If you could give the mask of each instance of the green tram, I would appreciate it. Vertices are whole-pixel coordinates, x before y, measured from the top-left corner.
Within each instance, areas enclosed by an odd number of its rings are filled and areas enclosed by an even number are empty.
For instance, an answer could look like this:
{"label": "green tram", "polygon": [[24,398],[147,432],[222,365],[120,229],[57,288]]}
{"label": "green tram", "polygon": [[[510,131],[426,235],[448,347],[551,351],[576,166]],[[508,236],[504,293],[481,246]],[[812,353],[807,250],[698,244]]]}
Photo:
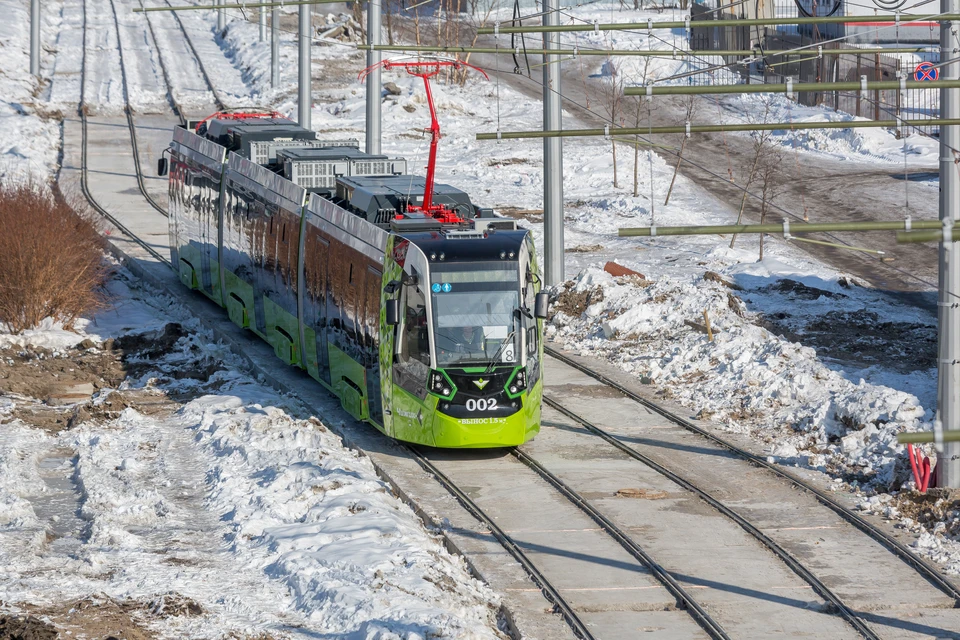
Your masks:
{"label": "green tram", "polygon": [[338,397],[348,413],[398,440],[438,447],[484,448],[520,445],[539,433],[542,394],[542,330],[547,308],[531,233],[472,204],[466,192],[406,174],[404,160],[364,154],[353,141],[325,141],[276,114],[216,114],[192,130],[179,125],[158,167],[161,175],[169,174],[169,225],[171,256],[182,283],[225,307],[231,320],[266,340],[280,359],[303,370]]}

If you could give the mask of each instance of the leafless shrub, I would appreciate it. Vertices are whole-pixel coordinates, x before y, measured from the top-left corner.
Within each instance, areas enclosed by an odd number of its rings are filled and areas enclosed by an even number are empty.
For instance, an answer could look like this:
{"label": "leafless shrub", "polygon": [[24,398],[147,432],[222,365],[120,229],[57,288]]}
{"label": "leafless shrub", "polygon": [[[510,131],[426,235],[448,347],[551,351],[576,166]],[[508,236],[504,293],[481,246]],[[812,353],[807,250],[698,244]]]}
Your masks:
{"label": "leafless shrub", "polygon": [[69,328],[81,314],[103,308],[106,304],[103,285],[110,271],[103,258],[103,241],[89,212],[74,197],[67,200],[54,198],[37,181],[17,184],[0,185],[0,273],[0,324],[15,334],[36,326],[49,316]]}

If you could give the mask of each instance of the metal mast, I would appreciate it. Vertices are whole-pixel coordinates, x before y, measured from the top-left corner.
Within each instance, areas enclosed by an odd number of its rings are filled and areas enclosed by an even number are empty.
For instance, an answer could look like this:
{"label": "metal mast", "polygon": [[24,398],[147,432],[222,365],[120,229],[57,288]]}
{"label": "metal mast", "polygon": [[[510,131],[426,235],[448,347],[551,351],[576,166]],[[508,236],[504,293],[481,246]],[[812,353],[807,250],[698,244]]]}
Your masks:
{"label": "metal mast", "polygon": [[[219,34],[225,29],[226,23],[226,9],[222,6],[218,9],[217,22],[217,27]],[[226,0],[217,0],[217,5],[224,5]]]}
{"label": "metal mast", "polygon": [[298,106],[298,124],[307,129],[311,129],[311,84],[312,80],[311,67],[311,21],[312,7],[308,4],[301,4],[299,8],[299,63]]}
{"label": "metal mast", "polygon": [[30,12],[31,20],[30,62],[30,74],[38,78],[40,74],[40,4],[39,0],[31,0]]}
{"label": "metal mast", "polygon": [[[562,165],[562,139],[558,137],[544,138],[543,148],[544,168],[544,272],[546,286],[556,285],[565,280],[564,259]],[[562,129],[560,72],[559,55],[547,54],[543,70],[543,131],[557,131]],[[544,0],[542,24],[546,27],[559,25],[558,0]],[[559,49],[559,33],[544,33],[543,44],[545,50]]]}
{"label": "metal mast", "polygon": [[262,7],[258,9],[259,35],[259,41],[263,43],[266,39],[266,30],[267,26],[266,9]]}
{"label": "metal mast", "polygon": [[[960,126],[947,124],[940,129],[940,218],[945,227],[945,241],[939,245],[939,294],[938,309],[939,331],[938,400],[939,418],[946,432],[960,430],[960,321],[960,244],[946,234],[960,219],[960,178],[957,164],[960,157],[956,150],[960,149]],[[941,22],[941,69],[944,79],[957,79],[960,75],[960,67],[956,62],[960,56],[955,45],[960,21]],[[960,488],[960,442],[945,442],[943,454],[937,465],[939,486]],[[941,118],[960,118],[960,88],[940,88]],[[941,11],[955,13],[960,7],[960,0],[940,0]]]}
{"label": "metal mast", "polygon": [[[383,55],[378,51],[372,49],[367,52],[367,68],[371,70],[366,80],[367,84],[366,103],[366,126],[365,151],[369,154],[381,154],[381,70],[379,64]],[[381,45],[381,0],[368,0],[367,13],[367,45]]]}
{"label": "metal mast", "polygon": [[280,85],[279,72],[279,25],[280,15],[279,8],[275,6],[271,10],[271,84],[272,88],[276,88]]}

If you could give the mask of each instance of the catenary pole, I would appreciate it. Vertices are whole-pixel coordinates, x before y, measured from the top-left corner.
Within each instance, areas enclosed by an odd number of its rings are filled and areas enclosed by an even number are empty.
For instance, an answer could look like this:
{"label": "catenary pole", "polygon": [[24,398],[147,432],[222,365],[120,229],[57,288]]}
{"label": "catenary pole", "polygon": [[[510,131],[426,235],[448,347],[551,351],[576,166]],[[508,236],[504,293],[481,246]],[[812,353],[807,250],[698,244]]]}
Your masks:
{"label": "catenary pole", "polygon": [[[544,239],[545,285],[550,286],[556,285],[565,280],[564,265],[564,228],[562,174],[562,139],[558,137],[545,137],[543,142],[544,200]],[[559,56],[555,54],[547,54],[544,61],[543,74],[543,128],[545,132],[562,130],[561,95]],[[545,28],[559,25],[558,0],[544,0],[542,24]],[[543,33],[543,50],[559,50],[559,36],[551,33]]]}
{"label": "catenary pole", "polygon": [[266,14],[267,16],[265,8],[262,7],[258,9],[259,35],[259,39],[260,43],[265,42],[266,38],[267,23]]}
{"label": "catenary pole", "polygon": [[298,123],[302,128],[311,129],[311,103],[312,89],[311,84],[312,80],[311,67],[311,21],[312,7],[308,4],[301,4],[299,8],[299,30],[298,47],[299,53],[298,104]]}
{"label": "catenary pole", "polygon": [[[370,154],[379,155],[381,150],[381,70],[378,65],[382,57],[379,51],[371,49],[367,53],[366,60],[367,68],[372,68],[366,80],[366,124],[365,151]],[[367,11],[367,44],[373,47],[381,44],[381,0],[368,0]]]}
{"label": "catenary pole", "polygon": [[31,24],[30,57],[30,74],[38,78],[40,74],[40,0],[31,0],[30,10]]}
{"label": "catenary pole", "polygon": [[[960,429],[960,332],[960,243],[952,241],[939,244],[939,281],[938,318],[939,322],[938,365],[938,413],[945,432],[954,432]],[[940,129],[940,197],[939,204],[941,221],[948,227],[960,222],[960,176],[957,169],[958,158],[956,149],[960,148],[960,126],[948,125]],[[947,79],[960,79],[960,65],[956,64],[960,57],[956,45],[960,22],[952,20],[941,24],[941,75]],[[944,453],[937,464],[938,484],[944,487],[960,488],[960,443],[952,441],[944,445]],[[946,87],[940,89],[941,119],[960,118],[960,88]],[[960,0],[941,0],[940,11],[954,13],[960,9]]]}
{"label": "catenary pole", "polygon": [[279,74],[279,41],[280,39],[279,32],[280,12],[278,7],[274,6],[271,10],[271,85],[274,89],[278,88],[280,83]]}
{"label": "catenary pole", "polygon": [[226,9],[223,5],[225,4],[225,0],[217,0],[217,5],[221,6],[218,10],[217,20],[217,24],[218,32],[222,32],[225,28],[226,24]]}

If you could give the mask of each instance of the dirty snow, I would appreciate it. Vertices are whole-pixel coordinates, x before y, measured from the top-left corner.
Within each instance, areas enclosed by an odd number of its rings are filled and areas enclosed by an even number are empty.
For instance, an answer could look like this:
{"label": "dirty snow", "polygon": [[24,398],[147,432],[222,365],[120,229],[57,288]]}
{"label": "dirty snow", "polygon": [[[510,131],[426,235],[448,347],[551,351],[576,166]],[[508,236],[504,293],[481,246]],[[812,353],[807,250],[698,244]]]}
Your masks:
{"label": "dirty snow", "polygon": [[[202,613],[139,616],[138,621],[164,638],[252,637],[265,632],[279,638],[336,637],[341,638],[497,638],[498,596],[470,576],[462,559],[452,556],[378,477],[369,460],[349,449],[294,399],[283,397],[240,372],[244,365],[203,333],[173,299],[143,288],[121,272],[117,286],[122,314],[132,326],[121,326],[108,312],[78,331],[72,344],[88,338],[104,349],[103,339],[119,337],[129,369],[137,372],[116,390],[101,388],[91,400],[72,409],[84,417],[73,428],[54,433],[30,427],[16,411],[37,405],[28,397],[2,397],[0,405],[0,517],[0,599],[9,608],[40,607],[91,597],[144,605],[168,596],[198,604]],[[18,347],[38,351],[52,342],[39,332]],[[114,416],[106,409],[120,397],[127,406]]]}

